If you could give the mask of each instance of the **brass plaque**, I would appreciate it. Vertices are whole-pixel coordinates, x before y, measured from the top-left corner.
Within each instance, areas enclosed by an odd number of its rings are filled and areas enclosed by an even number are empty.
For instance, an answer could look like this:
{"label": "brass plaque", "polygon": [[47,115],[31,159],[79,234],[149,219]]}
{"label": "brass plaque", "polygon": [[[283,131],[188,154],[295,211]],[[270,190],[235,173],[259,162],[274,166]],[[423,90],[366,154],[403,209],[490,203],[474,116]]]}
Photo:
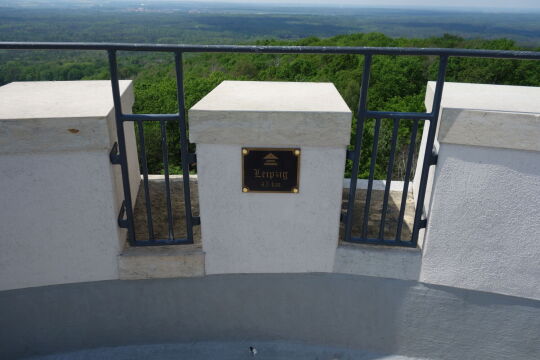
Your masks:
{"label": "brass plaque", "polygon": [[299,171],[301,150],[297,148],[242,148],[242,192],[268,192],[299,193]]}

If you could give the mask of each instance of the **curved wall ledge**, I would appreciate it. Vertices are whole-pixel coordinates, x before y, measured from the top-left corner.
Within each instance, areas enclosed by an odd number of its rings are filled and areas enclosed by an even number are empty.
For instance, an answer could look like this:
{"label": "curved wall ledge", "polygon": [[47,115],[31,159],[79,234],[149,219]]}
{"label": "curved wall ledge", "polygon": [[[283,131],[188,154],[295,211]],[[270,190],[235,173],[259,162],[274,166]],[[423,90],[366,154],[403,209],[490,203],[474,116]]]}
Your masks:
{"label": "curved wall ledge", "polygon": [[393,279],[333,274],[248,274],[244,275],[219,275],[195,278],[92,282],[32,288],[0,292],[0,358],[7,359],[110,346],[208,341],[287,341],[324,346],[335,346],[372,352],[436,359],[531,359],[539,357],[538,332],[540,325],[540,301]]}

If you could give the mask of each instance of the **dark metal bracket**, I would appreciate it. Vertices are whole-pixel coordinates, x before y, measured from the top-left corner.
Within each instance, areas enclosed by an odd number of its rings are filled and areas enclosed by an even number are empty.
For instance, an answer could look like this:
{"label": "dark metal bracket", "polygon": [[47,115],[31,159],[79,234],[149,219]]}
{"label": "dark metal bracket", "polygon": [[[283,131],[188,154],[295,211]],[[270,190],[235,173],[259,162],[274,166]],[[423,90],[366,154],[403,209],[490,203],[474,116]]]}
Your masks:
{"label": "dark metal bracket", "polygon": [[434,152],[432,154],[431,152],[430,162],[429,162],[431,167],[431,165],[436,165],[438,162],[438,154]]}
{"label": "dark metal bracket", "polygon": [[121,164],[121,158],[118,149],[118,144],[119,143],[115,142],[111,150],[109,155],[110,161],[112,164],[117,165]]}
{"label": "dark metal bracket", "polygon": [[349,160],[354,160],[354,150],[347,150],[346,153],[346,159]]}
{"label": "dark metal bracket", "polygon": [[118,218],[118,226],[121,228],[128,228],[128,220],[124,218],[125,216],[125,209],[126,211],[125,205],[125,201],[123,201],[121,206]]}

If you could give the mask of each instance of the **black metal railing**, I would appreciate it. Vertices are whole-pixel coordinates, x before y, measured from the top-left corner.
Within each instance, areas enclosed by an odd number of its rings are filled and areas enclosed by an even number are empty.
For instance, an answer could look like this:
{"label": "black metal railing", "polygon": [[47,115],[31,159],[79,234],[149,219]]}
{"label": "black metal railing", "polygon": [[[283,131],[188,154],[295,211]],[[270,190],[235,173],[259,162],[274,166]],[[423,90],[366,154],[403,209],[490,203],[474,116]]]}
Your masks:
{"label": "black metal railing", "polygon": [[[341,218],[344,223],[344,241],[349,242],[412,247],[416,247],[420,229],[426,226],[424,203],[430,166],[436,163],[434,144],[447,65],[449,57],[462,57],[540,60],[540,52],[458,49],[422,48],[345,47],[281,46],[190,45],[134,44],[112,43],[64,43],[0,42],[0,49],[53,50],[99,50],[108,52],[113,97],[115,108],[118,142],[111,152],[111,162],[121,165],[124,199],[118,220],[119,226],[127,228],[130,245],[160,245],[193,243],[193,226],[200,224],[200,219],[192,215],[189,181],[189,165],[195,163],[195,154],[189,153],[184,98],[182,57],[184,53],[205,53],[316,54],[352,54],[364,56],[359,103],[356,115],[356,133],[352,150],[348,151],[347,157],[352,161],[351,179],[346,210]],[[374,111],[368,109],[368,93],[372,59],[374,55],[427,56],[439,57],[439,66],[431,112],[422,113]],[[178,114],[125,114],[122,109],[117,66],[117,51],[139,51],[172,53],[175,57],[178,106]],[[142,124],[147,121],[160,123],[163,152],[164,174],[167,211],[168,237],[164,239],[157,239],[154,233],[152,211],[150,200],[148,172],[145,151],[145,140]],[[138,240],[135,235],[133,202],[131,196],[124,127],[125,122],[137,123],[143,179],[147,225],[149,240]],[[167,148],[166,122],[177,121],[179,126],[186,229],[186,238],[176,238],[174,232]],[[408,145],[403,185],[397,218],[395,235],[385,238],[390,195],[399,126],[402,121],[412,121],[410,141]],[[384,121],[391,121],[392,130],[388,163],[378,230],[374,232],[369,230],[370,214],[374,191],[375,171],[381,126]],[[412,229],[409,239],[403,239],[402,231],[405,221],[405,212],[414,157],[416,138],[419,131],[419,121],[429,122],[429,127],[420,173],[414,176],[420,176]],[[369,122],[374,122],[374,131],[366,193],[364,200],[359,236],[353,236],[353,230],[358,178],[365,126]]]}

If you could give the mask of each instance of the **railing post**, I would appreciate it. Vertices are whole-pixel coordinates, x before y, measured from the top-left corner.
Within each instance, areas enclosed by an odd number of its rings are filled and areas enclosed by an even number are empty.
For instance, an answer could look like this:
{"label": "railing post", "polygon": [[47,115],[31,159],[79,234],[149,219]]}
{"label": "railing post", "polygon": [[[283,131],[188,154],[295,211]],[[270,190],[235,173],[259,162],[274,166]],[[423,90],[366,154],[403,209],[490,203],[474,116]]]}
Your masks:
{"label": "railing post", "polygon": [[448,60],[448,56],[444,55],[440,57],[439,68],[435,92],[433,102],[432,109],[429,120],[429,131],[424,151],[425,153],[423,161],[418,193],[416,204],[416,208],[413,227],[412,240],[413,244],[417,246],[419,231],[422,226],[422,216],[424,212],[424,202],[429,172],[432,161],[432,154],[434,150],[434,143],[437,127],[446,71]]}
{"label": "railing post", "polygon": [[192,215],[191,202],[189,179],[189,169],[192,157],[189,153],[189,146],[187,134],[187,127],[184,96],[183,77],[183,73],[182,52],[175,52],[175,63],[177,90],[178,112],[179,119],[178,120],[180,135],[180,141],[183,182],[184,202],[186,222],[187,238],[189,242],[193,243],[193,228],[194,220]]}
{"label": "railing post", "polygon": [[345,241],[351,241],[352,226],[354,209],[354,205],[359,168],[359,164],[363,137],[364,126],[366,118],[368,94],[370,72],[372,57],[371,55],[365,55],[364,62],[361,85],[359,103],[357,113],[357,121],[355,139],[353,154],[353,162],[348,200],[347,211],[345,221]]}
{"label": "railing post", "polygon": [[117,135],[118,139],[119,155],[121,169],[124,197],[125,211],[127,223],[128,238],[129,244],[134,244],[136,240],[135,235],[133,217],[133,210],[131,194],[130,183],[125,137],[122,111],[117,69],[116,52],[115,50],[109,50],[108,53],[111,81],[112,91],[114,106],[116,126]]}

